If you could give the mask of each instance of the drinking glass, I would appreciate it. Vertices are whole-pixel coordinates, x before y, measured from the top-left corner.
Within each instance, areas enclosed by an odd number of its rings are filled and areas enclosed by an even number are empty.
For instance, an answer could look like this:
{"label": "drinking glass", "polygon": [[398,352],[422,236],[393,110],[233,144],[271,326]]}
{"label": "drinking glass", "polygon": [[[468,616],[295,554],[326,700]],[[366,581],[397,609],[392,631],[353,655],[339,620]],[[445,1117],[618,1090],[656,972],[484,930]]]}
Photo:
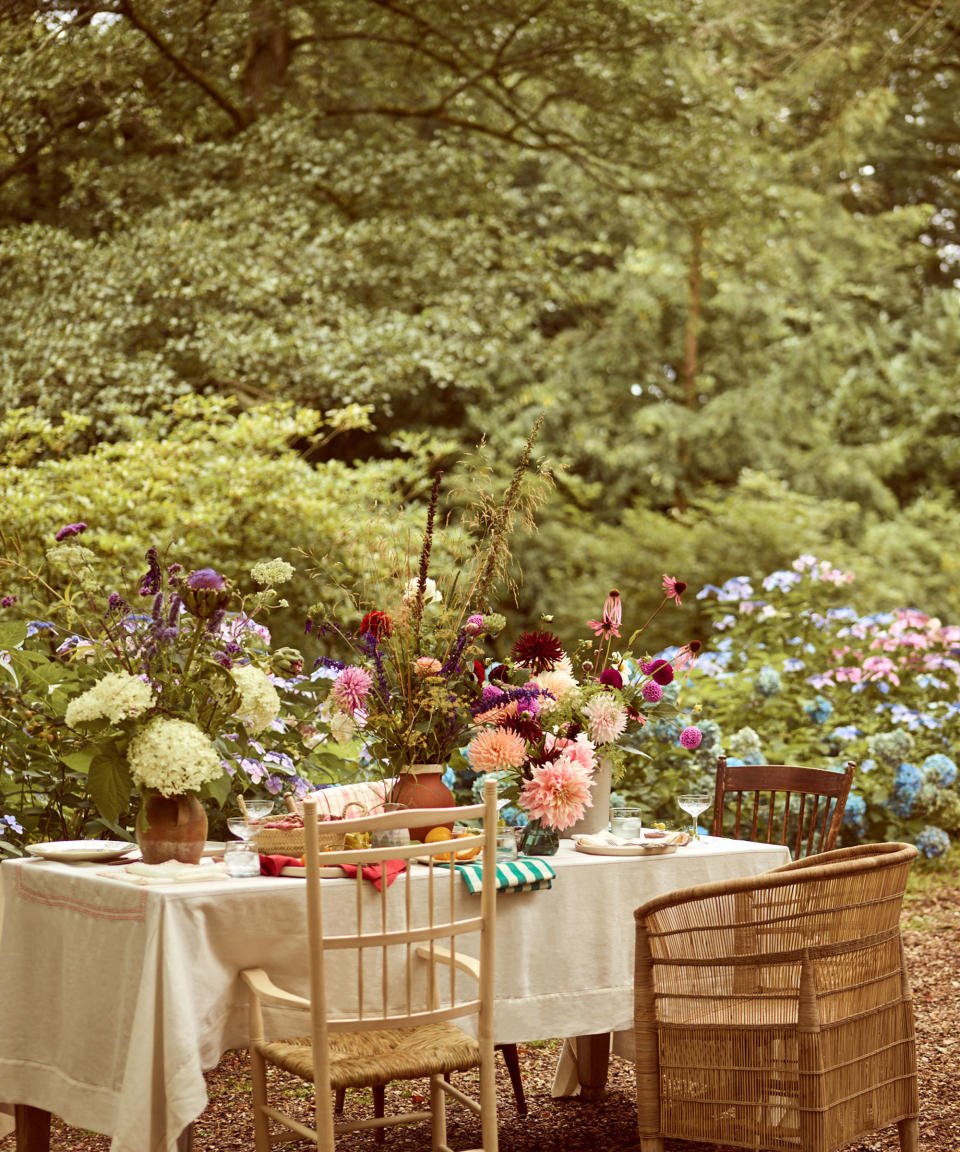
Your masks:
{"label": "drinking glass", "polygon": [[252,836],[256,830],[244,815],[233,815],[228,818],[226,823],[229,830],[233,835],[244,841],[248,840]]}
{"label": "drinking glass", "polygon": [[232,877],[260,876],[259,856],[255,847],[244,838],[237,842],[230,842],[225,845],[224,852],[224,861],[227,873]]}
{"label": "drinking glass", "polygon": [[692,838],[700,839],[697,829],[697,817],[711,805],[713,798],[709,793],[686,793],[678,796],[677,801],[682,810],[688,813],[693,819]]}
{"label": "drinking glass", "polygon": [[611,808],[610,813],[610,829],[613,834],[624,839],[631,839],[639,837],[642,832],[642,810],[638,808]]}
{"label": "drinking glass", "polygon": [[250,799],[244,801],[248,819],[252,823],[256,823],[272,814],[274,806],[274,802],[269,799]]}

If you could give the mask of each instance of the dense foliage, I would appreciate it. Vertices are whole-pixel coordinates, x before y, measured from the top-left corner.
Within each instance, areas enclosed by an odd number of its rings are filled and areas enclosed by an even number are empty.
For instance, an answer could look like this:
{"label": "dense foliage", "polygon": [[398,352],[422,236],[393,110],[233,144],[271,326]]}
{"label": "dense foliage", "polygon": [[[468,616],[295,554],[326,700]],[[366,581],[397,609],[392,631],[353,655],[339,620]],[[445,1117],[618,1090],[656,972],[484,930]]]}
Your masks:
{"label": "dense foliage", "polygon": [[[783,569],[799,552],[827,555],[859,575],[862,613],[913,606],[945,619],[960,619],[959,563],[942,542],[960,534],[958,428],[957,105],[960,27],[950,4],[907,1],[622,0],[400,5],[388,0],[76,0],[10,0],[0,17],[0,440],[3,498],[24,551],[36,559],[49,532],[71,519],[96,523],[106,556],[133,566],[153,541],[249,564],[303,545],[334,588],[361,574],[381,535],[398,539],[421,521],[432,475],[486,438],[495,460],[516,458],[536,412],[546,413],[539,446],[559,472],[555,495],[516,552],[524,581],[500,606],[515,632],[548,613],[568,636],[614,585],[643,613],[664,567],[696,587]],[[311,596],[299,570],[280,638],[293,643]],[[442,516],[463,504],[451,483]],[[650,647],[669,642],[654,623]]]}

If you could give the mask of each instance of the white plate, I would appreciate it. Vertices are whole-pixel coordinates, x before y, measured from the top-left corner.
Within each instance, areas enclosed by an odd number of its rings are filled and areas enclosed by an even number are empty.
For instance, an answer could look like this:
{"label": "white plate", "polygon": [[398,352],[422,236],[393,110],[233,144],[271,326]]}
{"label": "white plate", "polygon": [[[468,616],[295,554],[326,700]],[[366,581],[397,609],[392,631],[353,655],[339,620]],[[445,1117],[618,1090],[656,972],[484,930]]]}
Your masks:
{"label": "white plate", "polygon": [[26,852],[44,859],[61,862],[81,862],[96,861],[101,862],[117,859],[137,850],[137,845],[126,841],[73,840],[75,841],[48,842],[26,846]]}
{"label": "white plate", "polygon": [[659,844],[651,843],[647,845],[612,845],[590,844],[574,841],[575,850],[588,854],[611,856],[648,856],[669,854],[676,852],[678,845],[674,844]]}

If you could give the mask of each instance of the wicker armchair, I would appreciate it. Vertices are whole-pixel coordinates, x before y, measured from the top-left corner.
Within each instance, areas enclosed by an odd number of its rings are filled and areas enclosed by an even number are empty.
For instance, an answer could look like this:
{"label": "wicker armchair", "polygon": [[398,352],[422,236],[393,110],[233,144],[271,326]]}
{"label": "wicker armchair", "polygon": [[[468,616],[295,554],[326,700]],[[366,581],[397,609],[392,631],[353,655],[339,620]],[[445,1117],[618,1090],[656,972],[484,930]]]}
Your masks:
{"label": "wicker armchair", "polygon": [[[457,842],[458,849],[483,846],[483,884],[480,899],[466,913],[458,911],[459,874],[454,868],[432,866],[450,852],[450,842],[319,852],[317,802],[308,796],[303,805],[306,845],[306,908],[309,948],[309,999],[278,988],[262,968],[240,973],[250,991],[250,1040],[256,1152],[266,1152],[279,1141],[308,1140],[324,1152],[334,1152],[336,1136],[343,1132],[430,1121],[433,1152],[448,1152],[444,1103],[449,1096],[479,1115],[483,1152],[497,1152],[497,1114],[493,1043],[496,785],[492,778],[485,783],[483,804],[458,809],[458,818],[483,820],[483,832]],[[382,1086],[395,1079],[430,1079],[429,1100],[422,1110],[356,1120],[335,1118],[333,1094],[339,1089]],[[269,1064],[314,1085],[313,1127],[268,1103],[266,1069]],[[341,863],[357,865],[355,909],[348,923],[324,924],[322,866]],[[362,876],[361,867],[388,859],[428,858],[431,872],[416,878],[400,877],[377,892]],[[305,1035],[289,1040],[266,1040],[263,1011],[275,1008],[303,1012]],[[403,825],[404,812],[346,820],[344,832],[388,830]],[[479,1102],[445,1080],[448,1073],[479,1069]],[[449,810],[427,810],[423,817],[440,824]],[[463,1018],[475,1020],[475,1036],[453,1023]],[[464,944],[474,937],[478,959],[465,954]],[[288,1130],[273,1132],[271,1122]]]}
{"label": "wicker armchair", "polygon": [[719,837],[731,834],[723,829],[727,817],[732,817],[734,839],[776,841],[790,847],[794,858],[834,850],[856,766],[853,761],[847,762],[843,773],[821,768],[778,765],[728,765],[725,756],[719,756],[717,766],[712,834]]}
{"label": "wicker armchair", "polygon": [[718,882],[677,891],[646,903],[636,911],[635,1034],[639,1133],[642,1152],[662,1152],[664,1137],[785,1152],[832,1152],[860,1136],[897,1122],[902,1152],[918,1152],[916,1061],[912,1005],[900,940],[899,917],[908,873],[917,850],[908,844],[863,845],[808,857],[752,878]]}

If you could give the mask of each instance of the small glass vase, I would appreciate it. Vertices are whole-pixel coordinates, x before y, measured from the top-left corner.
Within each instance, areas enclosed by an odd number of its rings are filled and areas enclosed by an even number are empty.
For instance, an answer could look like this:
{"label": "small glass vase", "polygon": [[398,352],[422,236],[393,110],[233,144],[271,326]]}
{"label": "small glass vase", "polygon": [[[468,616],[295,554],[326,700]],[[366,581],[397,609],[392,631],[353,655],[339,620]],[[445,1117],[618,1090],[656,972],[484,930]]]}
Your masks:
{"label": "small glass vase", "polygon": [[523,829],[518,839],[518,849],[521,855],[536,856],[551,856],[557,854],[559,847],[559,834],[557,830],[546,826],[538,819],[531,819]]}

